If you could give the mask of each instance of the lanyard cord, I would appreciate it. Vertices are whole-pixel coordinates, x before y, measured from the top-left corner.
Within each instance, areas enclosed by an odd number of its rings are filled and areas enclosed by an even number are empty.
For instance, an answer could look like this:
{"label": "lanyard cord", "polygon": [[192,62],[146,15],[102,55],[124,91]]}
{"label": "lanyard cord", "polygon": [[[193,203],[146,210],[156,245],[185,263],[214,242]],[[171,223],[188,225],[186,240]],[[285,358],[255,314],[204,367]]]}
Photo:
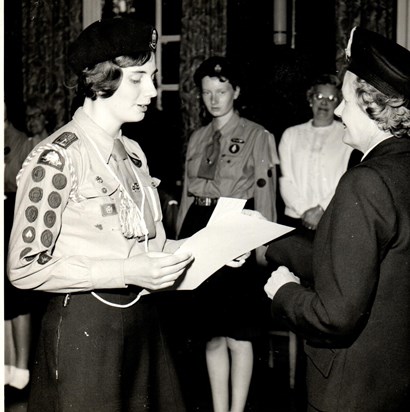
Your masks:
{"label": "lanyard cord", "polygon": [[[148,250],[148,233],[144,219],[144,207],[146,195],[141,181],[133,167],[132,169],[134,174],[141,188],[142,195],[142,199],[141,206],[142,212],[134,202],[136,208],[139,216],[145,228],[144,232],[144,249],[147,254]],[[103,303],[109,306],[120,308],[127,308],[132,306],[139,301],[141,297],[144,290],[142,290],[135,299],[127,304],[117,304],[106,300],[93,291],[91,293],[92,295]],[[123,186],[118,177],[108,165],[103,158],[100,152],[95,144],[92,139],[88,138],[98,156],[105,167],[119,184]],[[83,134],[88,137],[86,133]]]}

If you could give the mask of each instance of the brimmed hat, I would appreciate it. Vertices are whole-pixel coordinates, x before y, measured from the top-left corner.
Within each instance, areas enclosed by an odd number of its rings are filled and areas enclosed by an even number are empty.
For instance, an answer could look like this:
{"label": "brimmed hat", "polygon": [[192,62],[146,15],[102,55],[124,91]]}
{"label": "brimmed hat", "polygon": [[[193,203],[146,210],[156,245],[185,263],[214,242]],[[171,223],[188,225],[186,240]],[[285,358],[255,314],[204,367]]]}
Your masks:
{"label": "brimmed hat", "polygon": [[76,74],[80,74],[84,69],[89,68],[98,63],[113,59],[120,56],[131,55],[142,52],[155,51],[158,37],[157,32],[154,27],[146,23],[130,17],[116,17],[95,22],[82,31],[78,38],[70,45],[68,52],[68,61],[72,69]]}
{"label": "brimmed hat", "polygon": [[349,63],[347,69],[366,81],[380,91],[388,96],[397,97],[402,97],[408,100],[407,107],[410,107],[410,51],[403,47],[379,34],[356,26],[352,31],[346,51]]}
{"label": "brimmed hat", "polygon": [[194,81],[197,87],[201,87],[201,82],[203,78],[207,76],[212,77],[225,78],[232,84],[236,86],[239,80],[235,70],[232,65],[225,57],[219,56],[212,56],[201,63],[194,73]]}

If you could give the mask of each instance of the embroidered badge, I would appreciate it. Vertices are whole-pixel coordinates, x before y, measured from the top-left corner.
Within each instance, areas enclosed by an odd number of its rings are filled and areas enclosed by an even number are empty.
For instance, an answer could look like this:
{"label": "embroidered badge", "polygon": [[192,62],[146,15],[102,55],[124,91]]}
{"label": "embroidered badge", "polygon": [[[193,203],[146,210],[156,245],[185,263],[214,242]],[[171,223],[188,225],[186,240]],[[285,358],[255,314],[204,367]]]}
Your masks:
{"label": "embroidered badge", "polygon": [[151,41],[149,45],[149,46],[152,52],[156,50],[158,35],[156,29],[154,28],[151,35]]}
{"label": "embroidered badge", "polygon": [[46,253],[47,252],[42,252],[39,256],[38,260],[37,261],[40,265],[44,265],[45,264],[53,258]]}
{"label": "embroidered badge", "polygon": [[261,178],[262,179],[258,179],[257,182],[256,181],[258,187],[264,187],[266,184],[266,180]]}
{"label": "embroidered badge", "polygon": [[74,142],[77,140],[78,140],[78,138],[74,133],[68,132],[64,132],[53,141],[53,143],[58,145],[63,148],[67,148],[68,147]]}
{"label": "embroidered badge", "polygon": [[36,166],[32,171],[32,178],[34,182],[39,182],[44,179],[45,173],[45,169],[41,166]]}
{"label": "embroidered badge", "polygon": [[134,157],[130,156],[132,162],[139,168],[142,166],[142,162],[138,156],[134,153],[131,154],[134,156],[136,157]]}
{"label": "embroidered badge", "polygon": [[49,230],[45,230],[41,235],[41,243],[46,247],[50,247],[52,243],[53,237],[53,235],[51,231]]}
{"label": "embroidered badge", "polygon": [[235,153],[236,153],[240,150],[240,146],[238,144],[234,144],[229,147],[229,151],[234,154]]}
{"label": "embroidered badge", "polygon": [[53,175],[52,182],[53,184],[56,189],[61,190],[65,188],[67,184],[67,179],[65,175],[61,173],[60,173]]}
{"label": "embroidered badge", "polygon": [[56,215],[54,211],[49,210],[44,214],[44,218],[43,219],[44,223],[47,228],[51,228],[55,224],[56,220]]}
{"label": "embroidered badge", "polygon": [[64,158],[56,151],[54,150],[45,150],[40,156],[38,162],[36,163],[47,165],[55,168],[61,171],[63,170],[65,162]]}
{"label": "embroidered badge", "polygon": [[35,229],[32,227],[27,227],[27,228],[23,230],[22,237],[24,242],[27,243],[31,243],[34,241],[35,237]]}
{"label": "embroidered badge", "polygon": [[37,219],[38,215],[38,211],[37,207],[33,206],[29,206],[25,211],[25,215],[27,220],[31,223],[35,221]]}
{"label": "embroidered badge", "polygon": [[50,206],[50,207],[54,209],[60,206],[62,200],[60,194],[59,194],[56,192],[51,192],[48,197],[48,203]]}
{"label": "embroidered badge", "polygon": [[32,249],[31,247],[27,247],[23,249],[20,254],[20,259],[26,256]]}
{"label": "embroidered badge", "polygon": [[42,189],[38,187],[35,187],[31,189],[29,193],[29,198],[32,202],[36,203],[40,201],[42,199],[43,195],[43,191]]}
{"label": "embroidered badge", "polygon": [[105,204],[101,205],[101,209],[102,215],[103,217],[115,215],[117,214],[116,206],[113,202],[112,204]]}

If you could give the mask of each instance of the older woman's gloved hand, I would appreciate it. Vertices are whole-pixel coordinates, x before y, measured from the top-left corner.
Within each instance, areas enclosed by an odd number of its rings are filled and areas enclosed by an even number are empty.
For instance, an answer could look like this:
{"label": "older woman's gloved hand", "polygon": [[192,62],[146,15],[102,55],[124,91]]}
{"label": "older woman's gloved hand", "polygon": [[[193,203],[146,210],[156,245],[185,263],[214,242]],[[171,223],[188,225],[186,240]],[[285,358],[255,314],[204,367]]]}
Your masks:
{"label": "older woman's gloved hand", "polygon": [[264,289],[267,295],[271,299],[273,299],[275,295],[280,288],[287,283],[292,282],[300,284],[300,279],[290,272],[288,268],[284,266],[280,266],[276,271],[272,272],[271,276],[266,284],[265,283]]}

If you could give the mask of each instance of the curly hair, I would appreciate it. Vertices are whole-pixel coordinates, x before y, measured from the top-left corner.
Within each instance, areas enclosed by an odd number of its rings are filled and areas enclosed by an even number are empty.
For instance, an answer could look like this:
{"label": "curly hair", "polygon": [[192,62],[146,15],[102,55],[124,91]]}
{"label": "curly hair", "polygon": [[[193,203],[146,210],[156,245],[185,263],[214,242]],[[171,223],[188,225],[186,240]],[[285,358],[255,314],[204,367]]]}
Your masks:
{"label": "curly hair", "polygon": [[381,92],[364,80],[356,76],[355,83],[355,89],[357,100],[361,108],[366,112],[370,119],[374,120],[379,128],[384,131],[388,132],[397,137],[401,137],[405,135],[410,135],[410,110],[405,107],[407,101],[404,97],[388,96]]}
{"label": "curly hair", "polygon": [[340,102],[342,98],[341,87],[341,82],[337,75],[325,73],[314,79],[306,93],[307,99],[309,102],[312,100],[313,96],[316,92],[317,89],[316,89],[318,85],[332,85],[336,88],[337,92],[338,103],[339,102]]}
{"label": "curly hair", "polygon": [[97,96],[104,98],[107,98],[113,95],[119,86],[122,78],[122,68],[134,66],[140,66],[146,63],[151,58],[152,52],[144,52],[137,55],[129,56],[119,56],[112,60],[99,63],[89,69],[88,68],[83,71],[78,80],[78,91],[83,93],[87,97],[96,100]]}

